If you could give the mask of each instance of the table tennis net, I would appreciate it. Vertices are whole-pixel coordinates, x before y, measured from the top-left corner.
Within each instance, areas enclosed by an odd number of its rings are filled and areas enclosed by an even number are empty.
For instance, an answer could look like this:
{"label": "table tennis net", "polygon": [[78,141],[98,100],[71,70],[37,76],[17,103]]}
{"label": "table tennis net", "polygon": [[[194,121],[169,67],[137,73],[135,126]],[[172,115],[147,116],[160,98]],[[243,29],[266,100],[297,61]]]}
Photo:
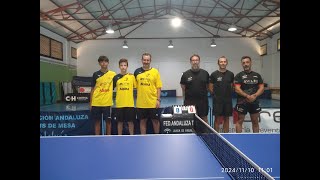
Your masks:
{"label": "table tennis net", "polygon": [[199,116],[195,115],[195,123],[194,130],[197,135],[202,139],[212,153],[218,160],[220,163],[233,179],[253,179],[251,180],[260,179],[274,179],[268,174],[264,170],[259,170],[259,166],[257,165],[250,159],[239,150],[207,124],[202,120]]}

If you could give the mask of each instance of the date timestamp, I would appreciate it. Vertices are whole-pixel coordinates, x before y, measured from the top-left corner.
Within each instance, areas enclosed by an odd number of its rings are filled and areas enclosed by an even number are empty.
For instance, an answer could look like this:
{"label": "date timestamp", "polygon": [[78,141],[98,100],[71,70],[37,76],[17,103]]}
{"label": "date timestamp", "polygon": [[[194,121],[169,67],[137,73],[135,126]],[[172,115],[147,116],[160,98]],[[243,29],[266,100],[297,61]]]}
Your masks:
{"label": "date timestamp", "polygon": [[267,173],[268,173],[272,172],[272,168],[261,168],[260,166],[258,170],[252,167],[253,168],[223,168],[225,167],[221,168],[221,172],[230,173],[253,173],[259,171],[257,172],[261,172],[263,171]]}
{"label": "date timestamp", "polygon": [[263,168],[259,167],[259,172],[260,172],[264,171],[268,173],[272,172],[272,168]]}

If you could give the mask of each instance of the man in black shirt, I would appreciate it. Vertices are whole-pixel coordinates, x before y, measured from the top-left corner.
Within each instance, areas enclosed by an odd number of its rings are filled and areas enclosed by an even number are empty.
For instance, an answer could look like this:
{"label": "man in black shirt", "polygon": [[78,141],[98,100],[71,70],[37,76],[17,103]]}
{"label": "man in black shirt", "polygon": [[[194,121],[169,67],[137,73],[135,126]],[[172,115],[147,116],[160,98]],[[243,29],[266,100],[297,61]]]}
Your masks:
{"label": "man in black shirt", "polygon": [[193,54],[190,58],[191,69],[190,69],[183,73],[180,82],[184,99],[184,105],[195,105],[198,116],[202,118],[207,124],[208,122],[207,116],[208,112],[208,98],[207,94],[208,92],[209,74],[207,71],[200,68],[200,56],[196,54]]}
{"label": "man in black shirt", "polygon": [[244,71],[241,72],[236,75],[234,84],[235,86],[235,91],[237,94],[237,101],[236,110],[238,113],[238,119],[236,125],[236,132],[241,134],[242,130],[242,125],[246,114],[249,112],[252,123],[252,128],[254,133],[259,133],[259,124],[258,120],[260,109],[258,100],[256,98],[261,95],[264,91],[264,84],[262,78],[260,74],[251,70],[251,66],[252,64],[250,56],[243,56],[241,59],[241,63],[243,67]]}
{"label": "man in black shirt", "polygon": [[219,124],[220,120],[223,120],[223,132],[228,134],[229,130],[229,116],[232,116],[233,109],[232,102],[232,87],[234,79],[234,74],[230,71],[226,69],[228,62],[227,57],[223,56],[218,59],[218,62],[219,70],[214,71],[210,76],[209,87],[210,92],[212,95],[213,113],[215,116],[214,124],[214,128],[218,133],[219,131]]}

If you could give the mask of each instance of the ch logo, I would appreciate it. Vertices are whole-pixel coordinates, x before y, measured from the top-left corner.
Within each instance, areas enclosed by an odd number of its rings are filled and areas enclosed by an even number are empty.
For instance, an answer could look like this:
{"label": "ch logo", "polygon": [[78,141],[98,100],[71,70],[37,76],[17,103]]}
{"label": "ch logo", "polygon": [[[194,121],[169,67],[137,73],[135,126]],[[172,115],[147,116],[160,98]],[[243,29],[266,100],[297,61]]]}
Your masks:
{"label": "ch logo", "polygon": [[67,96],[66,95],[65,100],[69,102],[70,101],[76,101],[76,96]]}
{"label": "ch logo", "polygon": [[164,132],[168,134],[170,131],[171,133],[171,129],[167,128],[163,130],[165,131]]}

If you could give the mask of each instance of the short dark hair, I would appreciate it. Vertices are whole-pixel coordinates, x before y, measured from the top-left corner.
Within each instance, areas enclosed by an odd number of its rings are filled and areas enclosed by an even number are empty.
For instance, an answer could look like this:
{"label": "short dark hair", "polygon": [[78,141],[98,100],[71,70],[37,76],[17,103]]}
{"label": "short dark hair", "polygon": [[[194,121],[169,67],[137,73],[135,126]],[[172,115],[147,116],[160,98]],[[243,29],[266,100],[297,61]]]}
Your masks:
{"label": "short dark hair", "polygon": [[225,58],[228,63],[228,59],[224,56],[222,56],[218,58],[218,63],[219,63],[220,58]]}
{"label": "short dark hair", "polygon": [[197,54],[193,54],[190,58],[190,62],[192,58],[192,57],[196,56],[196,58],[197,56],[200,62],[200,56]]}
{"label": "short dark hair", "polygon": [[241,62],[242,60],[248,58],[251,62],[251,57],[249,56],[244,56],[241,58]]}
{"label": "short dark hair", "polygon": [[119,67],[121,63],[124,62],[127,64],[128,67],[128,60],[124,58],[123,58],[119,60]]}
{"label": "short dark hair", "polygon": [[98,58],[98,62],[105,61],[109,62],[109,59],[105,56],[101,56]]}
{"label": "short dark hair", "polygon": [[151,60],[151,56],[152,57],[150,53],[146,52],[142,54],[142,58],[143,60],[143,56],[150,56],[150,60]]}

